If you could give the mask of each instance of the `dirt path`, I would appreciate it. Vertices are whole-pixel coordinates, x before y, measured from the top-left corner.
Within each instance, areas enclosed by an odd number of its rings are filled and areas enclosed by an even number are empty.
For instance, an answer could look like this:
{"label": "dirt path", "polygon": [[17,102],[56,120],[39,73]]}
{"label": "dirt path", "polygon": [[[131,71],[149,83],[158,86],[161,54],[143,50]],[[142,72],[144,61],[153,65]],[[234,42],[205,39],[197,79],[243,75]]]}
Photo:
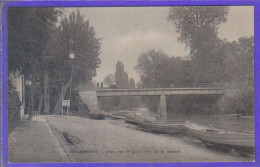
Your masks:
{"label": "dirt path", "polygon": [[[160,135],[137,130],[131,125],[127,124],[123,121],[117,120],[93,120],[85,118],[70,116],[41,116],[46,119],[51,128],[55,133],[58,140],[65,151],[70,161],[81,162],[185,162],[208,161],[212,162],[221,161],[252,161],[255,157],[244,157],[231,155],[220,150],[206,148],[202,146],[200,142],[192,141],[188,138],[183,136],[172,136]],[[69,135],[70,140],[74,141],[74,144],[70,144],[64,137],[64,132]]]}

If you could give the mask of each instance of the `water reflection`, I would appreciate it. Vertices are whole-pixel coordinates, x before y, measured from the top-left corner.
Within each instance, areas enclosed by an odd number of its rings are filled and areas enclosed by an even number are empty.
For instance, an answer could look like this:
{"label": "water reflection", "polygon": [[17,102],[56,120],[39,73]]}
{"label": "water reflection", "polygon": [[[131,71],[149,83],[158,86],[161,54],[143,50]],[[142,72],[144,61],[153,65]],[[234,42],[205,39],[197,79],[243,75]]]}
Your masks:
{"label": "water reflection", "polygon": [[234,115],[209,115],[193,114],[185,118],[186,117],[181,118],[181,116],[177,117],[173,114],[168,114],[168,120],[172,121],[181,120],[188,120],[195,123],[204,125],[211,126],[218,128],[233,130],[239,131],[243,131],[254,132],[254,118],[252,117],[238,117]]}

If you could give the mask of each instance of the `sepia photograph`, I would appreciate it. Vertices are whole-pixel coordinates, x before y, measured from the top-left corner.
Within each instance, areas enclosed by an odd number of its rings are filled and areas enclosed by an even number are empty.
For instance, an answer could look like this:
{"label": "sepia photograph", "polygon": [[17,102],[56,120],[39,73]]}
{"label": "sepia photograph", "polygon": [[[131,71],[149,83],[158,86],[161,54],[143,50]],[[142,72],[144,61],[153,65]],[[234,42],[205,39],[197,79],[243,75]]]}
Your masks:
{"label": "sepia photograph", "polygon": [[255,68],[254,53],[254,6],[135,6],[114,7],[8,7],[6,18],[7,33],[8,99],[8,162],[15,163],[122,162],[248,162],[255,162],[255,87],[254,72]]}

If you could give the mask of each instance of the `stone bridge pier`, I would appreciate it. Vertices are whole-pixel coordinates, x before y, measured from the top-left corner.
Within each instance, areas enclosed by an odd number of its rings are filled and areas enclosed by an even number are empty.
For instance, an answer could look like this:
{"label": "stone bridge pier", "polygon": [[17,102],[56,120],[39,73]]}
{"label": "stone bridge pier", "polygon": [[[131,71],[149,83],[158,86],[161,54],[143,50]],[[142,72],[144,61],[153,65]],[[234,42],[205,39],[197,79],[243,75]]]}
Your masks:
{"label": "stone bridge pier", "polygon": [[166,98],[166,96],[164,95],[160,95],[158,96],[157,97],[157,111],[159,112],[160,116],[166,116],[167,114]]}

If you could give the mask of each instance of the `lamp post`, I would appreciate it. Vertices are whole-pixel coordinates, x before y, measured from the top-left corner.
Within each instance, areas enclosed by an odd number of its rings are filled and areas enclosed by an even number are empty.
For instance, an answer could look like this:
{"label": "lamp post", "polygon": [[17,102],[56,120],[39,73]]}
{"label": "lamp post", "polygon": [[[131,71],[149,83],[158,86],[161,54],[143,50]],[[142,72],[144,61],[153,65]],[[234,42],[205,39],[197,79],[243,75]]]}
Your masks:
{"label": "lamp post", "polygon": [[[73,63],[70,64],[72,64],[72,68],[70,82],[70,88],[69,101],[71,104],[71,96],[72,86],[73,72]],[[74,50],[70,50],[69,57],[71,60],[75,59],[75,55],[73,51]],[[69,114],[68,112],[67,115]]]}

